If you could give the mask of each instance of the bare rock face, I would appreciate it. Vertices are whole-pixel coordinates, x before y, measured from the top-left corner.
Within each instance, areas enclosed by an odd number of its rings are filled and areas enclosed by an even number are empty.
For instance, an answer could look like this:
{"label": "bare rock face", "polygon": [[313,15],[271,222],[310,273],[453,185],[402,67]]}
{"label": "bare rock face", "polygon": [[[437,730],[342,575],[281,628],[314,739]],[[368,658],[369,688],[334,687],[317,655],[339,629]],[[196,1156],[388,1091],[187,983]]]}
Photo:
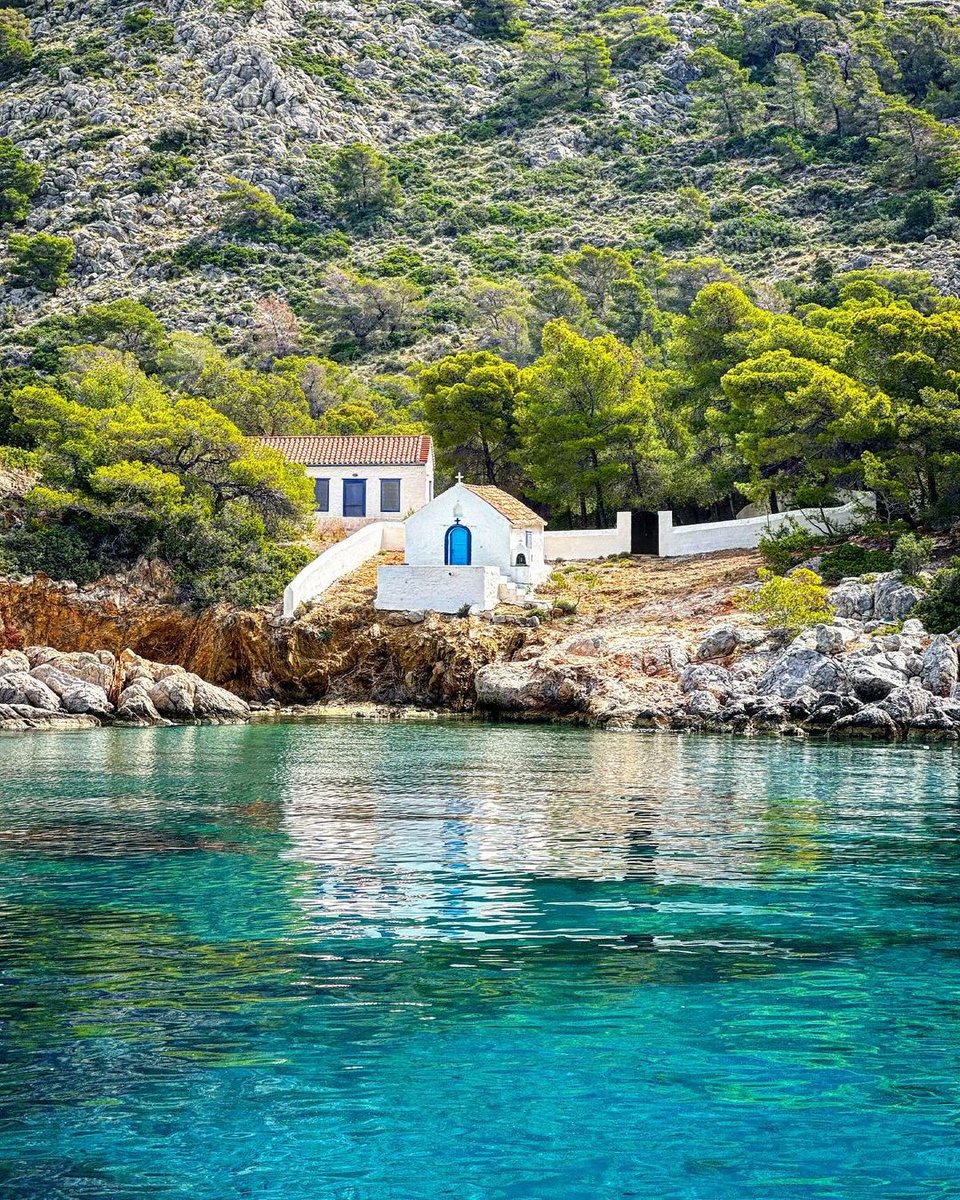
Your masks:
{"label": "bare rock face", "polygon": [[871,586],[855,581],[845,581],[829,592],[829,601],[838,617],[863,621],[871,620],[874,610],[874,594]]}
{"label": "bare rock face", "polygon": [[958,681],[958,657],[957,650],[950,638],[945,635],[938,635],[931,643],[922,657],[920,677],[924,687],[936,696],[945,697],[951,696]]}
{"label": "bare rock face", "polygon": [[898,727],[892,716],[878,706],[868,706],[849,716],[840,718],[830,729],[830,735],[835,738],[851,739],[855,738],[868,739],[895,739],[898,735]]}
{"label": "bare rock face", "polygon": [[49,712],[60,711],[60,701],[58,695],[54,692],[41,680],[33,676],[28,671],[11,671],[0,678],[0,704],[22,705]]}
{"label": "bare rock face", "polygon": [[117,720],[123,723],[141,725],[167,725],[171,723],[159,713],[151,698],[149,690],[143,681],[138,680],[121,691],[117,704]]}
{"label": "bare rock face", "polygon": [[782,657],[778,659],[760,679],[757,684],[757,694],[767,696],[775,696],[788,699],[794,697],[801,688],[810,687],[817,691],[846,690],[845,674],[834,658],[814,650],[792,645]]}
{"label": "bare rock face", "polygon": [[867,702],[875,702],[883,699],[896,689],[906,684],[907,680],[906,672],[897,669],[889,663],[878,658],[864,657],[856,660],[851,664],[849,677],[851,690],[860,699]]}
{"label": "bare rock face", "polygon": [[78,714],[107,715],[113,712],[114,708],[102,687],[85,681],[67,673],[51,663],[43,663],[33,668],[31,672],[34,678],[42,682],[59,697],[61,707],[68,713]]}
{"label": "bare rock face", "polygon": [[5,651],[0,654],[0,664],[6,669],[0,676],[0,730],[88,727],[100,724],[168,725],[175,721],[218,723],[246,721],[251,713],[246,701],[175,665],[156,663],[126,651],[119,657],[108,651],[66,653],[46,646],[30,646],[25,652]]}
{"label": "bare rock face", "polygon": [[700,643],[696,653],[697,660],[702,662],[730,657],[740,644],[740,638],[738,630],[734,626],[726,625],[715,628],[708,632]]}
{"label": "bare rock face", "polygon": [[884,576],[875,584],[873,617],[877,620],[888,621],[901,621],[906,619],[923,597],[924,593],[918,588],[904,584],[895,576]]}

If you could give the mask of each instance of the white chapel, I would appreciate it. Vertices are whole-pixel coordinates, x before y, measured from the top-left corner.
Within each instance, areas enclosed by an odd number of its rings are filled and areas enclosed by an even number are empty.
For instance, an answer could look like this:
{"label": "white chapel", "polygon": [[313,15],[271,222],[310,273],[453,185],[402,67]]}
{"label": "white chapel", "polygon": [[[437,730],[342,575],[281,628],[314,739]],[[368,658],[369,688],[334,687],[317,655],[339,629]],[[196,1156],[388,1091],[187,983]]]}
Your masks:
{"label": "white chapel", "polygon": [[499,601],[527,600],[550,573],[544,558],[544,519],[501,488],[466,484],[459,475],[456,483],[405,520],[405,564],[379,567],[376,609],[391,611],[428,610],[454,614],[468,608],[477,611],[491,611]]}

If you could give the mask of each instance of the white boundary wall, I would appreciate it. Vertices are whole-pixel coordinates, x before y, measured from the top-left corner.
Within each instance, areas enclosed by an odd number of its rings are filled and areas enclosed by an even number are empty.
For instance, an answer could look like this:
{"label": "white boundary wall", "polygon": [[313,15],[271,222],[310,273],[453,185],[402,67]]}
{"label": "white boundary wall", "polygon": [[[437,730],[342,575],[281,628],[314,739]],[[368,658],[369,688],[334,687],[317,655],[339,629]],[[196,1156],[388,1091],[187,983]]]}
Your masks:
{"label": "white boundary wall", "polygon": [[617,512],[617,525],[614,529],[592,530],[546,531],[544,535],[544,553],[547,561],[577,561],[603,558],[609,555],[630,552],[632,540],[632,518],[630,512]]}
{"label": "white boundary wall", "polygon": [[491,611],[498,603],[499,586],[504,579],[496,566],[445,566],[397,565],[380,567],[378,573],[378,590],[375,602],[376,610],[395,611],[432,611],[454,615],[466,606],[482,611]]}
{"label": "white boundary wall", "polygon": [[405,541],[405,526],[401,523],[374,522],[363,526],[344,540],[327,549],[301,571],[284,591],[283,614],[285,618],[292,618],[300,604],[318,598],[335,582],[354,571],[381,552],[403,550]]}
{"label": "white boundary wall", "polygon": [[796,510],[741,519],[674,527],[672,511],[659,511],[659,554],[663,557],[675,557],[708,553],[731,549],[751,549],[757,547],[762,536],[792,523],[815,533],[824,533],[830,528],[842,528],[860,523],[866,511],[876,512],[876,500],[872,494],[864,493],[845,505],[833,508]]}

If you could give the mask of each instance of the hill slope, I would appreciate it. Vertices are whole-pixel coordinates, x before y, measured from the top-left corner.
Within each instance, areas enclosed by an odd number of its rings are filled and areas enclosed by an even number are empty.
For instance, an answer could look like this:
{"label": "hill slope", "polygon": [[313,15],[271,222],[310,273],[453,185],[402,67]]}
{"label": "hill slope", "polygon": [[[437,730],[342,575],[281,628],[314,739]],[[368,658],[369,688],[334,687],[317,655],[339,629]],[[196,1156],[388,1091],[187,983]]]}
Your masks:
{"label": "hill slope", "polygon": [[[16,323],[87,302],[135,295],[177,328],[229,333],[249,325],[251,301],[279,290],[308,321],[332,257],[372,275],[410,273],[433,298],[429,319],[417,333],[421,355],[457,346],[470,316],[448,300],[468,276],[529,279],[552,257],[589,242],[671,257],[718,256],[760,285],[794,274],[821,252],[838,267],[873,264],[929,269],[942,291],[960,292],[953,228],[948,220],[908,245],[898,214],[910,186],[879,181],[876,171],[842,153],[816,154],[761,136],[718,148],[716,133],[692,118],[695,49],[717,42],[730,15],[750,11],[747,4],[695,5],[677,0],[642,7],[665,18],[674,42],[649,55],[613,55],[613,85],[584,106],[503,100],[519,90],[530,60],[516,43],[479,37],[457,0],[382,3],[270,0],[245,8],[180,0],[153,5],[55,1],[27,6],[35,59],[0,95],[0,131],[46,171],[24,228],[71,237],[76,250],[68,284],[51,297],[7,288]],[[371,227],[347,229],[345,246],[324,194],[324,165],[334,147],[358,140],[389,153],[403,192],[399,206]],[[299,216],[302,236],[258,240],[226,254],[240,240],[225,233],[221,195],[234,175],[261,187]],[[584,29],[622,38],[607,4],[530,0],[524,15],[533,36],[550,31],[572,39]],[[713,211],[693,229],[678,189],[696,187]],[[832,2],[818,7],[842,13],[869,5]],[[409,251],[399,265],[384,256],[399,245]],[[912,6],[889,4],[890,17]]]}

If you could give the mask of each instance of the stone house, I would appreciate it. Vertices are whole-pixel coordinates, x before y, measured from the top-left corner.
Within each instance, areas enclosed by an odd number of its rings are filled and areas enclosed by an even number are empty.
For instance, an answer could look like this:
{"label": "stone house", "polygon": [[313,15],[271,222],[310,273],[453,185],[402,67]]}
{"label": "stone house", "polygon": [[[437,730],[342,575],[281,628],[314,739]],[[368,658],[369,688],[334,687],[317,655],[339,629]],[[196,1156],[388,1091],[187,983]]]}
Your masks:
{"label": "stone house", "polygon": [[379,568],[376,607],[381,610],[400,611],[428,610],[454,614],[466,607],[481,611],[493,609],[500,599],[513,600],[528,598],[550,573],[544,557],[544,520],[512,495],[498,488],[465,484],[459,476],[456,484],[409,517],[405,523],[405,556],[404,565]]}
{"label": "stone house", "polygon": [[428,435],[359,435],[355,436],[272,436],[259,438],[263,444],[280,451],[289,462],[300,465],[313,481],[317,518],[342,521],[349,530],[371,520],[400,522],[433,499],[434,477],[434,456],[432,440]]}

